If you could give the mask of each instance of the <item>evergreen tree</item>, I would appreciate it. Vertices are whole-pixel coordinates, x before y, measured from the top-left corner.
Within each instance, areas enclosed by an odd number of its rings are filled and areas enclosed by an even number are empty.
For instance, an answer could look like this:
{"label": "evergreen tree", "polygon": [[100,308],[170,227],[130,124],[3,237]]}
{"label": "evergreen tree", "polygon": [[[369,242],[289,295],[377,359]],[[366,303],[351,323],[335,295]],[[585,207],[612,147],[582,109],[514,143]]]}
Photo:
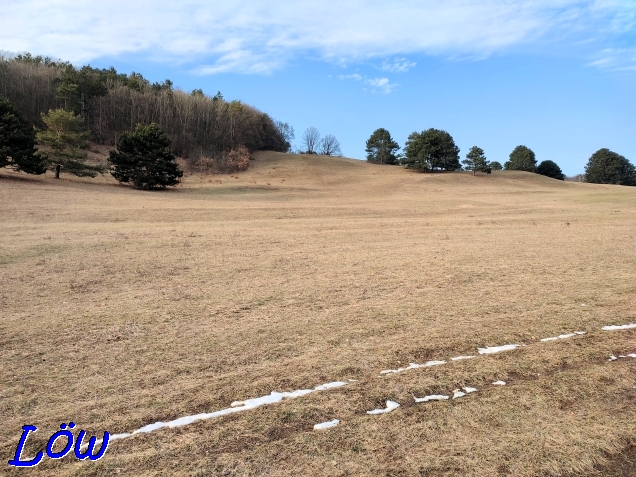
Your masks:
{"label": "evergreen tree", "polygon": [[503,170],[503,167],[500,162],[496,161],[493,161],[489,163],[489,167],[494,171],[498,171]]}
{"label": "evergreen tree", "polygon": [[466,160],[461,161],[466,166],[466,170],[473,171],[474,176],[478,172],[483,172],[487,174],[490,174],[492,170],[486,157],[485,157],[483,149],[482,149],[474,145],[466,156]]}
{"label": "evergreen tree", "polygon": [[42,113],[41,117],[47,127],[47,131],[39,131],[36,135],[37,142],[41,147],[36,153],[45,160],[48,167],[55,171],[55,178],[58,179],[61,171],[83,177],[94,177],[99,173],[103,173],[105,169],[101,166],[93,166],[85,163],[87,152],[89,132],[84,128],[83,119],[70,111],[66,111],[62,109],[51,110],[46,114]]}
{"label": "evergreen tree", "polygon": [[35,131],[31,123],[18,111],[13,106],[7,99],[0,95],[0,168],[8,166],[18,171],[22,171],[32,174],[43,174],[46,170],[46,164],[39,156],[35,155]]}
{"label": "evergreen tree", "polygon": [[536,169],[536,173],[542,175],[553,178],[559,180],[564,180],[565,176],[559,166],[554,162],[550,160],[545,160],[538,165]]}
{"label": "evergreen tree", "polygon": [[405,157],[400,161],[405,167],[423,171],[445,170],[450,171],[461,169],[459,161],[459,149],[455,144],[451,135],[445,131],[431,128],[421,133],[413,132],[409,136],[405,146]]}
{"label": "evergreen tree", "polygon": [[395,152],[399,150],[399,145],[392,138],[388,130],[381,128],[374,131],[366,143],[367,161],[380,164],[396,164],[397,160]]}
{"label": "evergreen tree", "polygon": [[148,125],[138,124],[132,133],[124,133],[120,136],[117,147],[118,151],[109,151],[109,162],[111,166],[111,174],[120,182],[132,182],[136,188],[146,189],[163,188],[178,184],[183,174],[175,160],[175,156],[170,151],[170,140],[156,123]]}
{"label": "evergreen tree", "polygon": [[634,166],[624,157],[608,149],[604,148],[595,152],[590,158],[585,168],[585,178],[586,182],[595,183],[610,184],[627,185],[636,186],[636,171]]}
{"label": "evergreen tree", "polygon": [[520,145],[513,150],[509,157],[510,159],[504,165],[504,170],[516,170],[532,172],[536,172],[536,163],[537,163],[534,152],[526,146]]}

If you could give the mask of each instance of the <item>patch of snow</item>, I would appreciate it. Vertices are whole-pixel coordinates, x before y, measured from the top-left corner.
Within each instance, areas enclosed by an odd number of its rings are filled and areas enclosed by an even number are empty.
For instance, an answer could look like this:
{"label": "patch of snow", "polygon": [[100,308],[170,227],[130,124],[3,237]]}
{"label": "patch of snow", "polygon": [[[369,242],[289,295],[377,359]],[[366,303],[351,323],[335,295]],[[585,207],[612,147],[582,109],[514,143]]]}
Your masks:
{"label": "patch of snow", "polygon": [[608,331],[619,330],[629,329],[632,328],[636,328],[636,323],[632,323],[634,324],[620,325],[611,325],[602,327],[602,330]]}
{"label": "patch of snow", "polygon": [[410,363],[408,367],[400,368],[393,370],[384,370],[379,373],[381,374],[390,374],[399,373],[407,370],[433,366],[438,365],[445,364],[447,361],[429,361],[423,364]]}
{"label": "patch of snow", "polygon": [[493,347],[479,348],[478,349],[479,354],[492,354],[505,351],[512,350],[513,350],[519,347],[521,345],[515,344],[509,344],[507,345],[497,346]]}
{"label": "patch of snow", "polygon": [[326,429],[337,426],[340,422],[338,419],[334,419],[334,420],[321,423],[317,424],[314,425],[314,430],[321,430]]}
{"label": "patch of snow", "polygon": [[399,407],[401,405],[398,403],[390,400],[386,402],[386,408],[384,409],[376,409],[371,411],[367,411],[367,414],[375,415],[378,414],[382,414],[391,412]]}
{"label": "patch of snow", "polygon": [[478,392],[477,391],[479,390],[476,388],[469,387],[465,387],[463,388],[466,393]]}
{"label": "patch of snow", "polygon": [[471,355],[469,356],[460,356],[451,358],[452,361],[455,361],[467,359],[473,358],[476,357]]}
{"label": "patch of snow", "polygon": [[358,382],[358,380],[354,379],[348,379],[349,382]]}
{"label": "patch of snow", "polygon": [[582,306],[584,307],[587,306],[587,305],[583,303],[579,305]]}
{"label": "patch of snow", "polygon": [[268,395],[243,401],[237,401],[230,403],[232,407],[209,413],[202,413],[194,415],[186,416],[167,422],[156,422],[142,427],[130,433],[115,434],[110,437],[110,440],[123,439],[139,433],[146,433],[167,427],[172,428],[187,425],[199,420],[209,419],[257,408],[264,405],[273,404],[281,401],[287,398],[294,398],[304,396],[313,392],[335,388],[347,385],[347,383],[338,381],[320,385],[312,389],[306,389],[289,392],[277,392],[275,391]]}
{"label": "patch of snow", "polygon": [[414,399],[416,403],[432,401],[437,400],[445,400],[449,399],[449,396],[443,395],[429,395],[422,398],[418,398],[414,396]]}
{"label": "patch of snow", "polygon": [[616,356],[612,355],[610,356],[608,361],[614,361],[618,359]]}
{"label": "patch of snow", "polygon": [[346,385],[348,384],[346,382],[338,381],[335,382],[328,383],[321,385],[317,386],[314,390],[316,391],[320,391],[335,388],[341,387]]}
{"label": "patch of snow", "polygon": [[619,358],[636,358],[636,353],[630,353],[632,354],[622,355],[617,356],[619,357],[614,356],[610,356],[610,359],[608,360],[612,361],[616,360]]}
{"label": "patch of snow", "polygon": [[459,390],[455,390],[452,399],[456,399],[462,397],[466,395],[467,394]]}
{"label": "patch of snow", "polygon": [[506,382],[504,381],[499,380],[492,383],[494,385],[506,385]]}
{"label": "patch of snow", "polygon": [[573,337],[577,335],[582,335],[587,333],[584,331],[575,331],[575,332],[567,334],[563,334],[555,337],[544,338],[539,341],[543,342],[552,341],[560,339],[565,339]]}

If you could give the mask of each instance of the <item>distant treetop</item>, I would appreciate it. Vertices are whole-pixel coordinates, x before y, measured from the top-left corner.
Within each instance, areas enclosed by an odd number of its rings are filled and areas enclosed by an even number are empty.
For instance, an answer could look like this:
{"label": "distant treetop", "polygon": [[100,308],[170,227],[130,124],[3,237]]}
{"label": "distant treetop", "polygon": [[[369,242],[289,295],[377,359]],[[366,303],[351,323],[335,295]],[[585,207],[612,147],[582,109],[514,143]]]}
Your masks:
{"label": "distant treetop", "polygon": [[366,144],[367,161],[379,164],[396,164],[397,160],[396,153],[399,149],[399,145],[392,138],[388,130],[380,128],[375,130],[367,141]]}
{"label": "distant treetop", "polygon": [[595,183],[636,186],[636,171],[633,165],[624,157],[606,148],[604,148],[595,152],[589,159],[585,169],[585,178],[586,182]]}
{"label": "distant treetop", "polygon": [[459,156],[460,149],[456,145],[451,135],[445,131],[431,128],[420,133],[414,132],[410,134],[404,148],[405,157],[400,161],[405,167],[421,171],[452,171],[460,169]]}
{"label": "distant treetop", "polygon": [[509,160],[504,165],[504,170],[516,170],[532,172],[536,172],[536,162],[535,153],[529,148],[523,145],[519,145],[510,153]]}

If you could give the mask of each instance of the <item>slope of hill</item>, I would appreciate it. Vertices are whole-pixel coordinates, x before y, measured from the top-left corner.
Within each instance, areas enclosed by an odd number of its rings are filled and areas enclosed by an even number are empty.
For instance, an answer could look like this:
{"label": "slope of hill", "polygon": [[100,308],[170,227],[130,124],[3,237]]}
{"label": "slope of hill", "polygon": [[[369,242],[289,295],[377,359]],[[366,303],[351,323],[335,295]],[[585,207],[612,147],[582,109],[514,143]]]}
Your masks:
{"label": "slope of hill", "polygon": [[[424,174],[342,158],[256,153],[248,171],[230,176],[188,174],[180,188],[151,193],[117,185],[108,176],[98,181],[0,173],[0,244],[1,414],[0,453],[6,462],[13,457],[24,424],[35,424],[40,430],[29,438],[23,456],[35,455],[62,423],[71,420],[91,435],[130,433],[150,424],[221,411],[181,427],[166,427],[113,441],[104,457],[97,462],[47,459],[30,472],[36,475],[438,475],[442,476],[631,475],[635,469],[636,396],[636,328],[602,330],[603,326],[635,324],[636,274],[636,192],[634,188],[563,182],[517,171],[475,177],[467,173]],[[258,408],[250,398],[307,390]],[[400,404],[395,410],[376,416],[367,412],[387,409],[387,400]],[[319,432],[313,426],[336,419],[339,425]],[[446,396],[450,399],[422,402],[424,396]],[[489,355],[501,345],[520,345]],[[319,388],[330,382],[342,382],[341,387]],[[8,476],[20,473],[5,466]]]}

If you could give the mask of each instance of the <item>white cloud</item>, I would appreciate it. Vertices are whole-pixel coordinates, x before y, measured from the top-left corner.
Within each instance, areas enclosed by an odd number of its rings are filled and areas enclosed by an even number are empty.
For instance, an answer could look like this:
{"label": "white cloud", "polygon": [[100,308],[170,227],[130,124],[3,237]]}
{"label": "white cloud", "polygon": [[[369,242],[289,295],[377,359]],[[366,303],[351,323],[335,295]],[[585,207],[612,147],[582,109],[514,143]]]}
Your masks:
{"label": "white cloud", "polygon": [[592,61],[588,63],[588,66],[596,67],[602,69],[617,71],[636,71],[636,48],[608,48],[600,51]]}
{"label": "white cloud", "polygon": [[[344,80],[349,80],[360,81],[364,80],[364,84],[370,87],[371,92],[376,93],[388,94],[394,91],[398,85],[395,83],[391,83],[388,78],[384,77],[380,78],[367,78],[357,73],[347,75],[339,75],[337,79]],[[364,87],[363,90],[368,90],[369,88]]]}
{"label": "white cloud", "polygon": [[345,80],[350,79],[360,81],[358,80],[362,80],[363,77],[359,74],[355,73],[354,74],[346,75],[340,75],[337,77],[341,80]]}
{"label": "white cloud", "polygon": [[406,58],[398,58],[390,62],[384,61],[380,68],[382,71],[386,71],[398,73],[403,73],[408,71],[416,66],[416,63],[408,61]]}
{"label": "white cloud", "polygon": [[25,51],[81,62],[127,54],[139,54],[155,60],[199,65],[195,71],[204,74],[234,72],[266,74],[282,67],[293,58],[303,55],[339,63],[397,56],[399,62],[387,63],[387,71],[398,72],[412,67],[401,57],[412,54],[437,54],[481,57],[516,46],[570,34],[584,36],[602,31],[608,34],[620,34],[633,28],[635,23],[633,0],[391,0],[344,0],[337,2],[306,0],[264,2],[255,0],[195,0],[140,2],[125,0],[94,1],[64,0],[3,0],[0,12],[0,44],[5,51]]}
{"label": "white cloud", "polygon": [[398,85],[394,83],[390,83],[389,78],[376,78],[364,80],[366,84],[372,87],[372,92],[379,92],[384,94],[388,94],[392,92]]}

